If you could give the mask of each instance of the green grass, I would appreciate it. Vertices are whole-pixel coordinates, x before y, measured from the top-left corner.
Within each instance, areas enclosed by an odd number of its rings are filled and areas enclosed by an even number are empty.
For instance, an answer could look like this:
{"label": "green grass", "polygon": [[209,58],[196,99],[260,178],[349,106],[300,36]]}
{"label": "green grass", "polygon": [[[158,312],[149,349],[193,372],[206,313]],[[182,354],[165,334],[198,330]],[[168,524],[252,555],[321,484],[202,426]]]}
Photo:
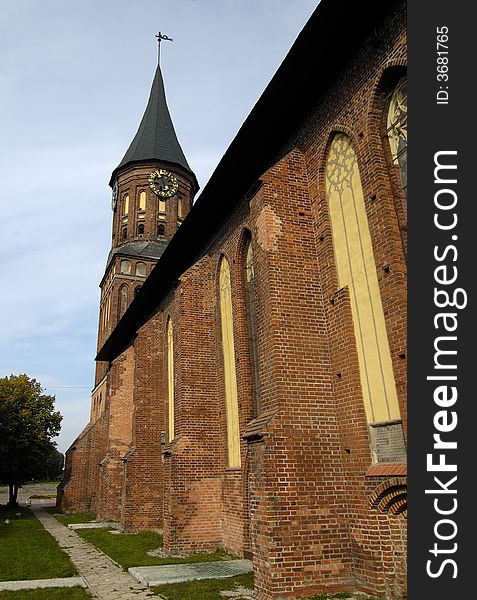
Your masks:
{"label": "green grass", "polygon": [[156,594],[160,594],[169,600],[224,600],[224,597],[220,595],[220,591],[224,591],[233,590],[236,586],[240,586],[253,589],[253,574],[250,573],[225,579],[215,579],[194,581],[183,583],[163,585],[151,588]]}
{"label": "green grass", "polygon": [[48,588],[28,590],[12,591],[2,591],[1,596],[2,600],[65,600],[66,598],[69,600],[91,600],[91,595],[84,589],[80,587],[75,587],[71,588]]}
{"label": "green grass", "polygon": [[[2,550],[0,554],[0,581],[16,580],[39,579],[58,577],[66,577],[76,575],[76,570],[67,555],[61,551],[53,537],[47,532],[29,509],[22,507],[17,509],[9,510],[0,507],[0,546]],[[6,519],[11,520],[10,524],[5,524]],[[21,516],[17,517],[18,512]]]}
{"label": "green grass", "polygon": [[216,561],[233,558],[228,554],[220,549],[212,553],[198,553],[179,558],[165,558],[148,556],[147,552],[163,545],[162,535],[152,531],[146,531],[135,534],[111,534],[109,529],[103,529],[80,530],[76,531],[83,539],[99,549],[126,569],[132,566],[144,566]]}
{"label": "green grass", "polygon": [[59,514],[58,508],[54,507],[48,507],[42,509],[48,512],[52,515],[62,524],[66,526],[69,524],[75,524],[91,522],[95,520],[95,516],[91,514]]}

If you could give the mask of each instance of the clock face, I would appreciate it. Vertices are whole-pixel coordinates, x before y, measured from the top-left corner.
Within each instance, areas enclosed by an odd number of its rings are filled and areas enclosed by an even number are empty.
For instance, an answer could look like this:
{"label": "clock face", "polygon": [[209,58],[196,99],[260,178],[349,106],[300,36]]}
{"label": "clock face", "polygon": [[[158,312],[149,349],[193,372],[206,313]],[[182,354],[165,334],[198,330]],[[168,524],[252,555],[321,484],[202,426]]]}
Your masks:
{"label": "clock face", "polygon": [[157,196],[164,198],[168,198],[174,195],[178,190],[178,184],[177,180],[172,173],[164,169],[158,169],[150,174],[149,179],[149,183],[151,188]]}
{"label": "clock face", "polygon": [[116,179],[112,191],[112,210],[114,211],[116,209],[118,196],[118,183]]}

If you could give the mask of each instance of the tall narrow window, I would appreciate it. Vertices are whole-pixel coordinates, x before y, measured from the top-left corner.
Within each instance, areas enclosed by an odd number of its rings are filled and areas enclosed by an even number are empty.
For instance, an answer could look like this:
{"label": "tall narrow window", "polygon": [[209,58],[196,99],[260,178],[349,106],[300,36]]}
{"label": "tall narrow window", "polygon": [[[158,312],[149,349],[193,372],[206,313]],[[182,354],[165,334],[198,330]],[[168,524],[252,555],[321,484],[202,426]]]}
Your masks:
{"label": "tall narrow window", "polygon": [[184,199],[180,197],[178,199],[178,217],[179,219],[183,219],[185,215]]}
{"label": "tall narrow window", "polygon": [[166,213],[166,203],[164,200],[160,199],[159,198],[158,207],[159,213]]}
{"label": "tall narrow window", "polygon": [[245,280],[246,308],[249,337],[249,347],[251,367],[252,387],[252,404],[254,417],[258,415],[260,411],[259,390],[259,363],[258,350],[257,327],[257,315],[255,285],[255,279],[251,239],[248,239],[245,248]]}
{"label": "tall narrow window", "polygon": [[141,211],[145,211],[146,207],[146,193],[145,191],[141,191],[140,193],[139,200],[139,210]]}
{"label": "tall narrow window", "polygon": [[139,223],[137,227],[138,236],[143,236],[144,234],[144,223]]}
{"label": "tall narrow window", "polygon": [[128,289],[126,285],[122,285],[120,289],[119,294],[119,318],[121,318],[125,311],[126,311],[128,303]]}
{"label": "tall narrow window", "polygon": [[163,223],[159,223],[157,226],[157,235],[160,236],[164,236],[165,234],[165,226]]}
{"label": "tall narrow window", "polygon": [[350,139],[345,134],[337,134],[332,141],[326,166],[326,184],[334,245],[339,288],[348,287],[350,295],[352,314],[358,356],[361,384],[368,423],[379,423],[400,419],[400,414],[384,314],[378,281],[370,233],[356,154]]}
{"label": "tall narrow window", "polygon": [[174,419],[174,354],[173,331],[171,318],[169,317],[167,325],[167,365],[168,387],[168,428],[169,442],[173,439],[175,434]]}
{"label": "tall narrow window", "polygon": [[225,257],[222,257],[220,265],[220,274],[219,278],[221,325],[224,368],[224,376],[226,409],[227,429],[228,463],[229,467],[240,467],[241,463],[240,452],[239,422],[238,415],[237,380],[236,379],[232,305],[231,282],[229,265]]}
{"label": "tall narrow window", "polygon": [[123,215],[126,216],[128,215],[129,211],[129,196],[127,193],[124,198],[123,209]]}
{"label": "tall narrow window", "polygon": [[398,82],[391,96],[387,117],[387,135],[389,142],[393,162],[399,169],[404,190],[407,190],[407,78],[403,77]]}

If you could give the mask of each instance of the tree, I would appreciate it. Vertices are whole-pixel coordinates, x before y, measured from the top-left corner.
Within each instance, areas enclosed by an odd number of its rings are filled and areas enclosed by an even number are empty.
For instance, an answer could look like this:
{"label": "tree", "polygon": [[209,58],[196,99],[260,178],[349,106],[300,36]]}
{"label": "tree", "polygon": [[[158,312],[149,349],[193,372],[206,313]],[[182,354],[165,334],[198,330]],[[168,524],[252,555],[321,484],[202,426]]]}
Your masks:
{"label": "tree", "polygon": [[55,396],[43,395],[40,383],[24,374],[0,378],[0,479],[9,485],[9,496],[8,507],[17,507],[17,495],[19,486],[43,470],[46,461],[54,454],[56,443],[51,440],[60,432],[62,416],[58,411],[54,411]]}
{"label": "tree", "polygon": [[63,469],[65,456],[54,447],[52,454],[48,458],[46,465],[46,472],[41,475],[40,479],[51,480],[59,479]]}

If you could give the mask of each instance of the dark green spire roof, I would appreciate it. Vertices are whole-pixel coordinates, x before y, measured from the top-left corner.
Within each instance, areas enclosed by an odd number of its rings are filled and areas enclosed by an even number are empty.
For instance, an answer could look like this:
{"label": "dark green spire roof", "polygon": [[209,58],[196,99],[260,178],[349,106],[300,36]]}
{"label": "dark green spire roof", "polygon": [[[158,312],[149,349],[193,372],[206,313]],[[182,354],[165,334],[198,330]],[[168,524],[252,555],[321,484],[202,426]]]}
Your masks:
{"label": "dark green spire roof", "polygon": [[190,168],[177,138],[167,105],[163,80],[159,64],[158,64],[152,85],[148,103],[143,117],[137,132],[122,160],[113,172],[111,179],[112,184],[119,169],[129,164],[155,159],[178,165],[193,175],[195,181],[195,176]]}

